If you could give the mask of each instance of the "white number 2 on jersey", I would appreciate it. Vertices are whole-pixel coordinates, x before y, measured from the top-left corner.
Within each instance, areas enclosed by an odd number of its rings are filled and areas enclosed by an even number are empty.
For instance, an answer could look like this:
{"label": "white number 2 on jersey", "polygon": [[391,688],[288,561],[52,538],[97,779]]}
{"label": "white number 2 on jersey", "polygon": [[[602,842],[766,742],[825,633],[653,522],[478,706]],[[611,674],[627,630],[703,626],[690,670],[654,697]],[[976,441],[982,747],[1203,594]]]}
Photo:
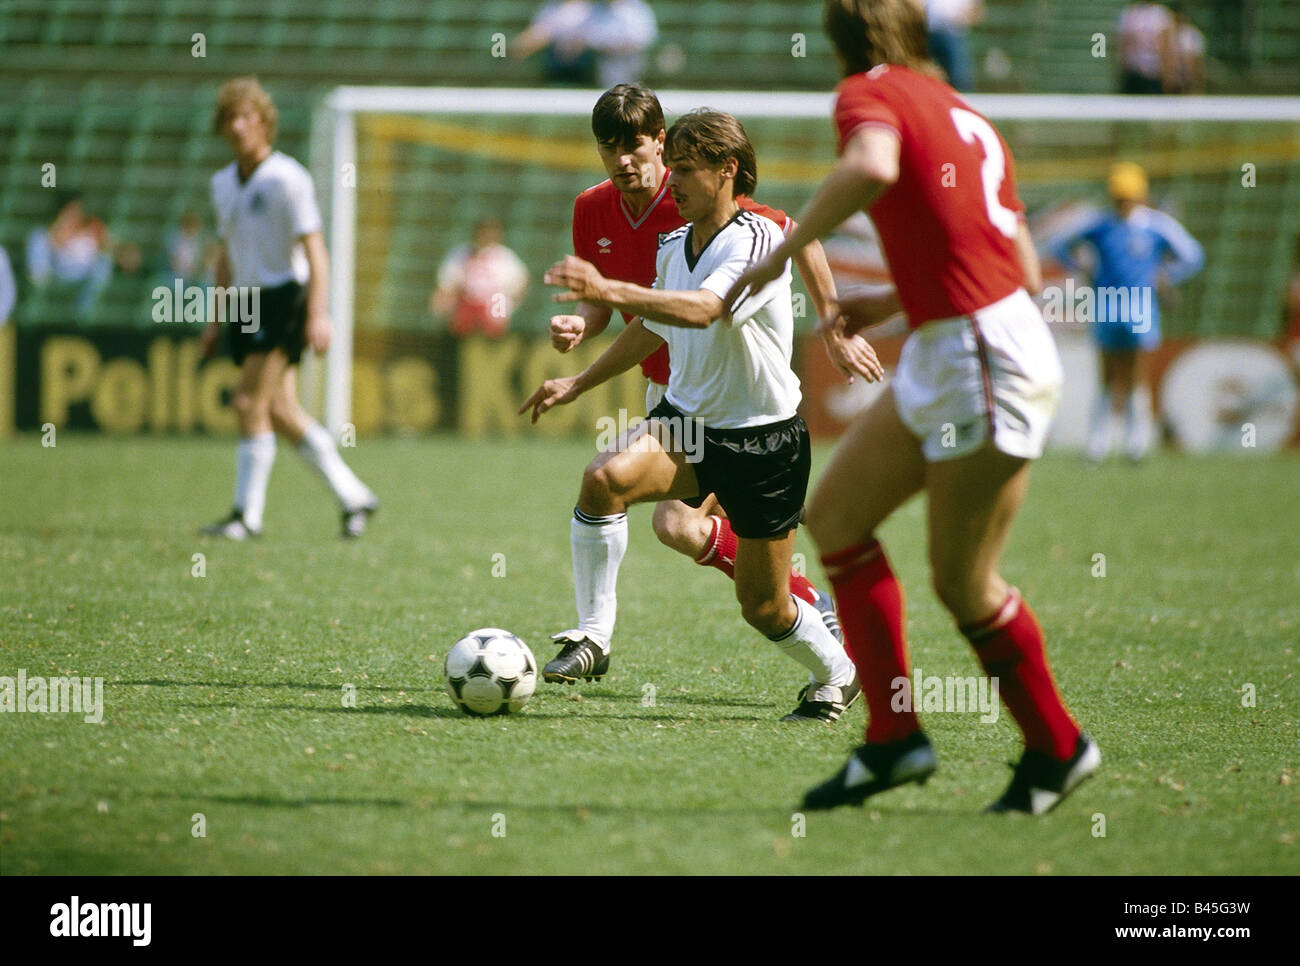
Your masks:
{"label": "white number 2 on jersey", "polygon": [[991,125],[976,113],[959,108],[951,108],[950,114],[957,132],[965,142],[974,144],[977,139],[983,148],[985,157],[981,167],[981,175],[987,210],[991,223],[1003,234],[1009,238],[1018,236],[1018,214],[1002,205],[998,197],[1005,175],[1005,157],[1000,140]]}

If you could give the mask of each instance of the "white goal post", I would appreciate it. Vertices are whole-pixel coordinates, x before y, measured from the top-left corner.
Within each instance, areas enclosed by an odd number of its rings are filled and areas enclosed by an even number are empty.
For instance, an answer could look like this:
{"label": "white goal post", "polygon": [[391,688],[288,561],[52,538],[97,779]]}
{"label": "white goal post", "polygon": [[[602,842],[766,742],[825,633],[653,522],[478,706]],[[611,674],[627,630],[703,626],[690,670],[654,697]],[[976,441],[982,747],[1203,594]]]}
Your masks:
{"label": "white goal post", "polygon": [[[372,87],[343,86],[332,91],[314,109],[311,134],[311,166],[324,210],[328,213],[327,242],[331,258],[330,305],[335,326],[332,344],[326,358],[323,388],[315,369],[304,372],[304,397],[316,402],[323,389],[323,419],[335,434],[350,421],[357,239],[358,116],[363,115],[496,115],[588,117],[600,91],[576,90]],[[995,121],[1039,121],[1066,124],[1083,121],[1150,122],[1281,122],[1293,124],[1286,139],[1294,158],[1300,145],[1300,97],[1182,97],[1103,95],[990,95],[970,95],[971,105]],[[833,94],[823,93],[662,90],[657,92],[669,118],[701,105],[727,111],[743,119],[820,119],[829,130]],[[567,208],[572,198],[556,198],[556,205]]]}

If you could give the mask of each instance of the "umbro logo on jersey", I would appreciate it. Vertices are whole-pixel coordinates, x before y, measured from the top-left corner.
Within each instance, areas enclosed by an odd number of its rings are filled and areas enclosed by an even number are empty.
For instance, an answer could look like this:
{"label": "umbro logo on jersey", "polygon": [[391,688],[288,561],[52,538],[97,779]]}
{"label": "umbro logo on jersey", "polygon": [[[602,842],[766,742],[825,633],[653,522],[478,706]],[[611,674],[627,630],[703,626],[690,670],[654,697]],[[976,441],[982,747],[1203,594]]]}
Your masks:
{"label": "umbro logo on jersey", "polygon": [[606,237],[600,237],[596,243],[600,249],[602,254],[609,254],[613,241]]}

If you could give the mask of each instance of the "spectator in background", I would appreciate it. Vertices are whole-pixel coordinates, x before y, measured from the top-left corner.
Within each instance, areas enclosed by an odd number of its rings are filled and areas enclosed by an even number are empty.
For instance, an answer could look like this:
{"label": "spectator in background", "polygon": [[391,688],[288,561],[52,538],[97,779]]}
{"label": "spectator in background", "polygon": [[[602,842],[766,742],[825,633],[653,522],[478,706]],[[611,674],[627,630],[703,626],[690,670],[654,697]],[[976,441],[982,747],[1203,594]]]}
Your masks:
{"label": "spectator in background", "polygon": [[947,75],[950,85],[960,91],[971,91],[974,86],[974,64],[969,48],[969,30],[984,18],[985,12],[982,0],[925,0],[930,54]]}
{"label": "spectator in background", "polygon": [[1049,247],[1052,255],[1069,271],[1080,271],[1073,249],[1084,243],[1095,249],[1093,334],[1102,360],[1102,391],[1095,406],[1087,449],[1088,458],[1096,463],[1108,457],[1111,448],[1113,423],[1123,416],[1126,455],[1135,463],[1145,457],[1155,438],[1151,388],[1145,359],[1160,345],[1160,314],[1156,294],[1198,272],[1204,265],[1203,249],[1173,217],[1147,207],[1148,183],[1144,170],[1134,163],[1120,162],[1111,167],[1107,188],[1115,209],[1101,214]]}
{"label": "spectator in background", "polygon": [[1161,94],[1165,88],[1165,78],[1173,75],[1171,64],[1173,16],[1167,8],[1160,4],[1149,2],[1136,2],[1124,8],[1119,21],[1121,76],[1121,94]]}
{"label": "spectator in background", "polygon": [[503,244],[503,226],[498,219],[483,219],[475,225],[471,242],[453,250],[439,266],[437,286],[430,296],[430,310],[437,317],[447,317],[448,332],[462,338],[478,332],[497,339],[506,333],[513,312],[526,291],[528,280],[527,270],[516,254]]}
{"label": "spectator in background", "polygon": [[204,231],[200,216],[193,209],[187,209],[183,215],[179,224],[166,233],[164,243],[166,262],[165,272],[170,278],[184,282],[202,284],[213,278],[216,253],[214,240]]}
{"label": "spectator in background", "polygon": [[111,237],[104,222],[85,213],[79,192],[60,192],[56,197],[56,214],[48,227],[32,229],[27,241],[27,270],[29,281],[38,289],[43,289],[55,281],[77,289],[75,308],[78,313],[88,310],[112,277]]}
{"label": "spectator in background", "polygon": [[511,46],[511,55],[522,59],[539,50],[546,51],[545,75],[548,82],[563,85],[608,87],[640,80],[645,66],[646,51],[657,37],[657,23],[651,8],[642,0],[561,0],[546,5]]}
{"label": "spectator in background", "polygon": [[510,46],[510,55],[515,58],[526,58],[539,51],[545,51],[544,75],[547,82],[558,85],[587,87],[595,85],[596,73],[596,51],[589,46],[586,37],[587,23],[593,12],[593,4],[587,0],[557,0],[544,5],[538,12],[527,29],[517,36]]}
{"label": "spectator in background", "polygon": [[1174,2],[1169,5],[1172,16],[1169,41],[1170,55],[1167,59],[1168,74],[1164,77],[1164,88],[1167,93],[1178,94],[1200,94],[1205,92],[1205,38],[1202,32],[1193,25],[1186,15],[1183,2]]}
{"label": "spectator in background", "polygon": [[10,321],[16,302],[16,288],[15,279],[10,261],[4,248],[0,246],[0,327],[4,326]]}
{"label": "spectator in background", "polygon": [[597,78],[599,86],[608,89],[623,83],[633,83],[643,79],[647,51],[657,37],[657,23],[651,8],[642,0],[602,0],[596,3],[586,24],[586,43],[597,52]]}

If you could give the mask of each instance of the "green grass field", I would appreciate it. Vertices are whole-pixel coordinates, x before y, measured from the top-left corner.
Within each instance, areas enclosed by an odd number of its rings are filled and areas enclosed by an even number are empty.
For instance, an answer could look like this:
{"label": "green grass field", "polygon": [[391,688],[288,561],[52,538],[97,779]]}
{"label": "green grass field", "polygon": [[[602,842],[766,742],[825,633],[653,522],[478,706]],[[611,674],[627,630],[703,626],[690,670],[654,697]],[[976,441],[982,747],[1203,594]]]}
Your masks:
{"label": "green grass field", "polygon": [[[333,502],[289,447],[280,446],[263,539],[252,546],[202,542],[194,530],[228,508],[234,460],[230,441],[123,439],[62,434],[52,449],[29,437],[0,449],[5,491],[0,506],[0,675],[103,677],[104,723],[69,714],[0,714],[0,860],[4,874],[285,873],[1195,874],[1300,872],[1300,459],[1159,459],[1093,470],[1063,455],[1041,462],[1003,567],[1037,609],[1066,701],[1103,749],[1103,771],[1047,818],[981,816],[1008,780],[1019,737],[1007,714],[988,725],[969,712],[924,715],[942,762],[932,781],[875,798],[867,809],[808,815],[801,836],[794,815],[801,792],[838,768],[862,731],[860,704],[835,727],[781,725],[804,674],[741,621],[726,578],[676,557],[653,540],[647,508],[634,509],[611,675],[575,689],[544,685],[521,715],[480,720],[462,716],[442,689],[442,657],[465,630],[499,624],[523,636],[542,663],[552,655],[547,635],[573,622],[567,521],[590,444],[564,441],[364,440],[348,457],[385,502],[363,541],[341,542]],[[928,675],[974,674],[978,665],[935,601],[925,575],[921,504],[911,503],[882,532],[907,591],[914,663]],[[343,706],[344,684],[356,685],[356,708]],[[193,576],[195,553],[205,553],[205,576]]]}

